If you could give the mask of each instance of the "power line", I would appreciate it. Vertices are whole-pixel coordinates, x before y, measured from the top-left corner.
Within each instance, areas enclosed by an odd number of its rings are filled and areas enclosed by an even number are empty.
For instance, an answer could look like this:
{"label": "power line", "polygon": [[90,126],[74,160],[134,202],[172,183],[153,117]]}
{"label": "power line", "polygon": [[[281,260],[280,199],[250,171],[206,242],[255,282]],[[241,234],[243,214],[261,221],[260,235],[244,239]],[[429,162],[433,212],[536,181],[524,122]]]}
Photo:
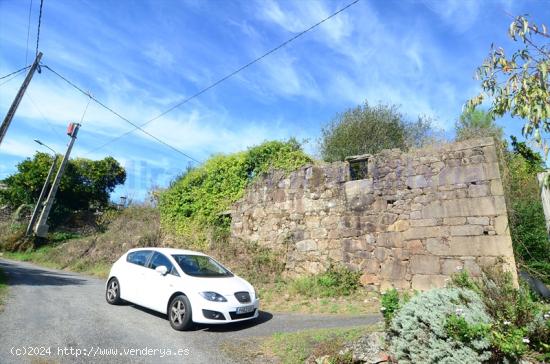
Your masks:
{"label": "power line", "polygon": [[11,76],[21,72],[31,67],[30,65],[29,65],[8,74],[0,77],[0,80]]}
{"label": "power line", "polygon": [[33,0],[30,0],[30,2],[28,14],[27,34],[26,47],[25,60],[25,64],[28,64],[28,53],[29,47],[30,29],[30,25],[32,9]]}
{"label": "power line", "polygon": [[43,5],[43,0],[41,0],[40,5],[39,17],[38,22],[37,34],[36,49],[36,55],[38,55],[39,43],[41,26],[41,22]]}
{"label": "power line", "polygon": [[30,92],[28,90],[26,94],[26,95],[31,102],[33,106],[41,115],[44,120],[49,126],[54,135],[58,135],[59,134],[55,129],[51,122],[48,119],[34,100]]}
{"label": "power line", "polygon": [[8,83],[22,74],[19,73],[17,74],[15,74],[11,77],[4,81],[0,83],[0,86],[4,86],[3,85]]}
{"label": "power line", "polygon": [[166,142],[155,136],[141,127],[141,126],[131,121],[112,109],[83,89],[65,77],[54,70],[50,67],[46,65],[41,66],[45,68],[63,80],[71,86],[83,94],[88,97],[93,101],[100,106],[113,114],[122,120],[128,123],[134,127],[134,130],[137,129],[169,148],[191,160],[201,165],[201,162]]}
{"label": "power line", "polygon": [[[266,57],[284,47],[298,38],[339,14],[360,1],[361,0],[355,0],[337,11],[306,29],[255,59],[204,88],[191,96],[188,97],[140,125],[140,127],[143,127],[187,103],[197,97],[232,77]],[[135,131],[135,128],[109,140],[105,143],[89,152],[90,153],[101,149],[117,140],[118,140]]]}

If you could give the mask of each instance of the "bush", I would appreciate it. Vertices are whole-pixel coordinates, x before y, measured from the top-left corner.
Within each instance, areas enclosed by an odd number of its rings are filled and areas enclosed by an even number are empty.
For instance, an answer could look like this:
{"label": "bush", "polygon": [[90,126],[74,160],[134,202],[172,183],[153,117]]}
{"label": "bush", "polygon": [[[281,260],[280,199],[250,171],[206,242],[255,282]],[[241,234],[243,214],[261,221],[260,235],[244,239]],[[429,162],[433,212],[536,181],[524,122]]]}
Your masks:
{"label": "bush", "polygon": [[400,308],[410,300],[410,296],[405,292],[400,298],[399,292],[394,287],[386,292],[381,295],[381,311],[385,321],[385,327],[389,328],[395,314]]}
{"label": "bush", "polygon": [[290,282],[290,290],[294,293],[300,294],[309,297],[325,297],[346,296],[351,294],[356,291],[359,286],[359,280],[361,273],[352,271],[343,266],[338,266],[331,264],[326,272],[316,275],[300,277],[295,279]]}
{"label": "bush", "polygon": [[485,334],[491,343],[493,354],[492,359],[497,362],[518,360],[530,350],[535,350],[545,355],[550,355],[550,348],[547,343],[550,338],[550,315],[544,318],[544,306],[538,302],[534,301],[527,285],[521,285],[518,290],[514,285],[510,272],[485,271],[480,280],[474,280],[465,273],[456,274],[452,280],[452,285],[456,287],[474,290],[480,294],[487,312],[491,318],[490,330]]}
{"label": "bush", "polygon": [[454,334],[446,329],[447,319],[453,315],[460,315],[467,325],[482,324],[489,324],[491,320],[485,309],[481,298],[473,291],[460,288],[443,288],[424,292],[414,297],[399,310],[392,321],[389,332],[391,341],[390,350],[400,363],[478,363],[488,360],[491,356],[489,339],[478,335],[466,343],[456,338]]}

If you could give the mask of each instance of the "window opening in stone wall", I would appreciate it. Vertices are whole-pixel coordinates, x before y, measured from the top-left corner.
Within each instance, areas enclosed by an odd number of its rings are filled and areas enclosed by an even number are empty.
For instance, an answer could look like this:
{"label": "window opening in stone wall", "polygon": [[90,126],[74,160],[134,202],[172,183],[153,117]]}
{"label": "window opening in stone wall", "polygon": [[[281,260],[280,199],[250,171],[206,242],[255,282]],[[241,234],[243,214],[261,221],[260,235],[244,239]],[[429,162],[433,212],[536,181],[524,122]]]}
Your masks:
{"label": "window opening in stone wall", "polygon": [[369,169],[369,161],[368,156],[364,155],[356,156],[346,158],[349,164],[349,168],[351,180],[354,181],[361,179],[366,179]]}

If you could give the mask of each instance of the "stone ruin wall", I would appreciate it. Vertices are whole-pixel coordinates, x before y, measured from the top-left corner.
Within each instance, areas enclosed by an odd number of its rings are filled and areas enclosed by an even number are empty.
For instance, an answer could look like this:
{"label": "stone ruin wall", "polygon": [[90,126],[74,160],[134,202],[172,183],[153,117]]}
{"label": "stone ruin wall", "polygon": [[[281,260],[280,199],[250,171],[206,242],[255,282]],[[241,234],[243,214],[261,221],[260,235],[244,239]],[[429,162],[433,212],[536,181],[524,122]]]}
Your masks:
{"label": "stone ruin wall", "polygon": [[351,181],[349,164],[345,162],[307,166],[286,176],[282,171],[275,171],[261,178],[248,189],[243,198],[234,205],[232,212],[232,237],[244,243],[254,242],[280,252],[285,257],[287,273],[291,275],[323,272],[331,262],[342,262],[352,269],[362,271],[361,281],[364,285],[384,290],[390,287],[423,290],[444,285],[449,276],[459,269],[464,269],[474,275],[480,275],[480,267],[502,265],[505,269],[515,272],[515,265],[503,191],[495,146],[491,137],[411,151],[387,150],[368,158],[368,171],[365,179]]}

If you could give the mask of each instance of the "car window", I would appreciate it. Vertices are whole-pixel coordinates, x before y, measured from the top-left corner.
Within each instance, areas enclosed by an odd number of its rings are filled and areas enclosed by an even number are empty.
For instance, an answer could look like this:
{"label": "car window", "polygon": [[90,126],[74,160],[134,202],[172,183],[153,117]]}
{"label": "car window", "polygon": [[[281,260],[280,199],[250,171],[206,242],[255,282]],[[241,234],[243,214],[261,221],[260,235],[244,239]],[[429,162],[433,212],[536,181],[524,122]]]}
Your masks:
{"label": "car window", "polygon": [[234,275],[231,272],[213,259],[207,256],[195,255],[172,255],[180,267],[187,275],[199,277],[230,277]]}
{"label": "car window", "polygon": [[159,266],[165,266],[170,274],[177,275],[178,275],[176,270],[175,270],[173,265],[167,257],[161,253],[155,252],[153,256],[149,265],[149,268],[154,269],[155,269]]}
{"label": "car window", "polygon": [[136,251],[132,252],[127,255],[127,262],[142,266],[146,265],[148,260],[152,253],[152,251],[148,250],[139,250],[141,251]]}

